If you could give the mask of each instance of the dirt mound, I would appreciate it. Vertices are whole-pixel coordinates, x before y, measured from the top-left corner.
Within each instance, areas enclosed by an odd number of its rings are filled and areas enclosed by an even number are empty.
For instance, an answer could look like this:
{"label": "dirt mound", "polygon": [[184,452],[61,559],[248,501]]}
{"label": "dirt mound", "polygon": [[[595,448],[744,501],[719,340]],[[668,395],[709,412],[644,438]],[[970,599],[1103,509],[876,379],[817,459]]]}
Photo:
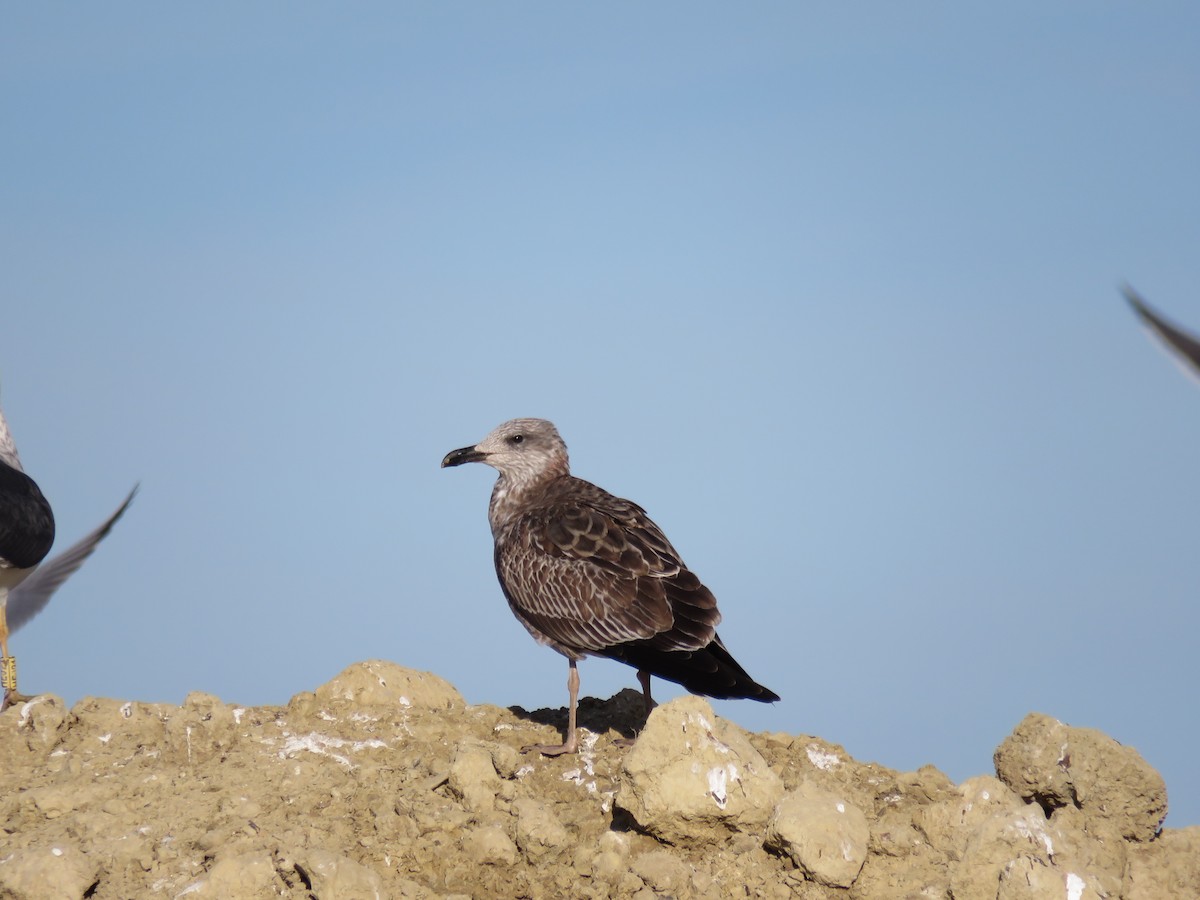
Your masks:
{"label": "dirt mound", "polygon": [[[562,713],[468,705],[443,679],[378,661],[354,665],[315,692],[299,694],[285,707],[240,708],[204,694],[191,694],[181,707],[89,698],[69,710],[54,696],[41,696],[0,714],[0,898],[210,898],[671,897],[929,898],[933,900],[1013,900],[1021,898],[1156,900],[1200,896],[1200,828],[1159,831],[1167,801],[1161,778],[1134,752],[1100,733],[1029,715],[996,752],[996,772],[956,785],[931,766],[907,774],[860,762],[818,737],[744,733],[698,698],[684,697],[660,707],[643,724],[640,696],[632,691],[580,705],[584,747],[576,757],[550,759],[520,751],[527,744],[555,740]],[[632,750],[614,741],[642,731]]]}

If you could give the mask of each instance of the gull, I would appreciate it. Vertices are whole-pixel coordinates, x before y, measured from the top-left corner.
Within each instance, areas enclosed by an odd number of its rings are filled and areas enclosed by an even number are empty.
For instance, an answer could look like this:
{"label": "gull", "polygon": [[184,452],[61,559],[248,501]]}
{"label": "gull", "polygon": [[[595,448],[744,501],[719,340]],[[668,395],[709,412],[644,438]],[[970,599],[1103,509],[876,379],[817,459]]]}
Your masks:
{"label": "gull", "polygon": [[443,458],[442,468],[480,461],[499,471],[489,503],[489,520],[494,540],[494,561],[500,585],[514,615],[538,642],[568,657],[568,729],[562,745],[536,745],[526,748],[551,756],[578,751],[576,720],[579,679],[576,662],[590,655],[612,658],[636,668],[648,712],[651,707],[650,678],[655,675],[681,685],[691,692],[717,698],[748,698],[765,703],[780,700],[776,694],[753,680],[729,653],[715,630],[721,619],[714,596],[685,564],[663,533],[641,507],[570,474],[567,447],[552,422],[532,417],[505,421],[478,444],[452,451]]}
{"label": "gull", "polygon": [[54,517],[50,505],[35,482],[24,472],[16,447],[4,416],[0,412],[0,683],[5,694],[0,709],[6,708],[17,687],[16,660],[8,652],[8,636],[7,609],[12,591],[28,577],[47,555],[54,541],[55,531]]}

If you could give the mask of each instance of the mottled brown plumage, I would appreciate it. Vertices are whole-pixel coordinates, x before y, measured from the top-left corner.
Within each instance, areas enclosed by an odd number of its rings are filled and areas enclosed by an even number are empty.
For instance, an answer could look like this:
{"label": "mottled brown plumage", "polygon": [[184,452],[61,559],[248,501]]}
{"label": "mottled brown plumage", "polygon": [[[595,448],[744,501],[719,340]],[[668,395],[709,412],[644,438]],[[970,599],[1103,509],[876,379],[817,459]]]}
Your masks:
{"label": "mottled brown plumage", "polygon": [[443,467],[483,461],[499,471],[489,507],[498,579],[514,614],[537,641],[551,647],[570,659],[570,704],[568,734],[562,747],[539,747],[544,753],[571,752],[575,749],[576,662],[590,655],[606,656],[636,667],[649,704],[649,676],[654,674],[680,684],[692,692],[718,698],[749,698],[769,703],[780,698],[754,681],[726,650],[715,630],[721,619],[714,596],[686,566],[667,538],[641,507],[571,475],[566,447],[552,423],[538,419],[518,419],[502,424],[478,445],[453,451],[444,458]]}

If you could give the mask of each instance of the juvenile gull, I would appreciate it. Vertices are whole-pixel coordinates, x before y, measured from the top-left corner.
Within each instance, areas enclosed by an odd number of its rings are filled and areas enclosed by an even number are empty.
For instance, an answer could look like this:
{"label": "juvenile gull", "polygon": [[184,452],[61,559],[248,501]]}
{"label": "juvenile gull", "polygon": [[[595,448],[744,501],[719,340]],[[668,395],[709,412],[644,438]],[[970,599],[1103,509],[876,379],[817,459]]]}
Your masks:
{"label": "juvenile gull", "polygon": [[714,596],[687,567],[657,525],[638,506],[570,474],[567,448],[552,422],[523,417],[502,424],[477,445],[449,452],[442,461],[442,467],[482,461],[499,471],[488,506],[497,575],[512,612],[537,641],[568,657],[569,724],[563,744],[531,747],[547,755],[577,752],[576,713],[579,685],[577,662],[589,655],[608,657],[636,667],[648,709],[652,674],[677,683],[691,692],[717,698],[747,698],[771,703],[780,697],[753,680],[728,652],[715,630],[721,619]]}
{"label": "juvenile gull", "polygon": [[1130,286],[1126,285],[1123,290],[1124,295],[1148,329],[1163,342],[1166,347],[1187,365],[1189,374],[1196,378],[1200,373],[1200,338],[1178,327],[1153,310]]}
{"label": "juvenile gull", "polygon": [[17,689],[16,660],[9,655],[7,609],[11,593],[44,559],[53,544],[55,529],[51,507],[34,481],[24,473],[17,450],[6,421],[0,412],[0,683],[4,693],[0,708],[5,708]]}

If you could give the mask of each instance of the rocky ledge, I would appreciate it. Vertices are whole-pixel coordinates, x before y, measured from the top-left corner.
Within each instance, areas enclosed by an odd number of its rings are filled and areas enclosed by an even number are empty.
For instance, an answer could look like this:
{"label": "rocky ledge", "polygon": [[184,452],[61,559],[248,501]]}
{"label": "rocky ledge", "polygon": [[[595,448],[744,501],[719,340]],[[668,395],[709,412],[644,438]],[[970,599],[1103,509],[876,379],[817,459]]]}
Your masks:
{"label": "rocky ledge", "polygon": [[[956,784],[931,766],[905,773],[858,761],[818,736],[745,733],[693,696],[659,706],[642,728],[640,695],[632,691],[581,704],[582,753],[552,760],[520,751],[527,744],[554,740],[564,713],[467,705],[451,685],[432,675],[376,661],[353,665],[314,693],[297,694],[286,707],[243,708],[197,692],[179,706],[87,698],[69,710],[55,696],[42,696],[0,714],[0,898],[303,898],[355,900],[359,898],[758,897],[815,900],[1017,900],[1157,900],[1200,897],[1200,828],[1161,830],[1167,795],[1162,779],[1136,752],[1097,732],[1034,713],[1021,722],[995,752],[995,772]],[[642,729],[632,749],[616,742]]]}

